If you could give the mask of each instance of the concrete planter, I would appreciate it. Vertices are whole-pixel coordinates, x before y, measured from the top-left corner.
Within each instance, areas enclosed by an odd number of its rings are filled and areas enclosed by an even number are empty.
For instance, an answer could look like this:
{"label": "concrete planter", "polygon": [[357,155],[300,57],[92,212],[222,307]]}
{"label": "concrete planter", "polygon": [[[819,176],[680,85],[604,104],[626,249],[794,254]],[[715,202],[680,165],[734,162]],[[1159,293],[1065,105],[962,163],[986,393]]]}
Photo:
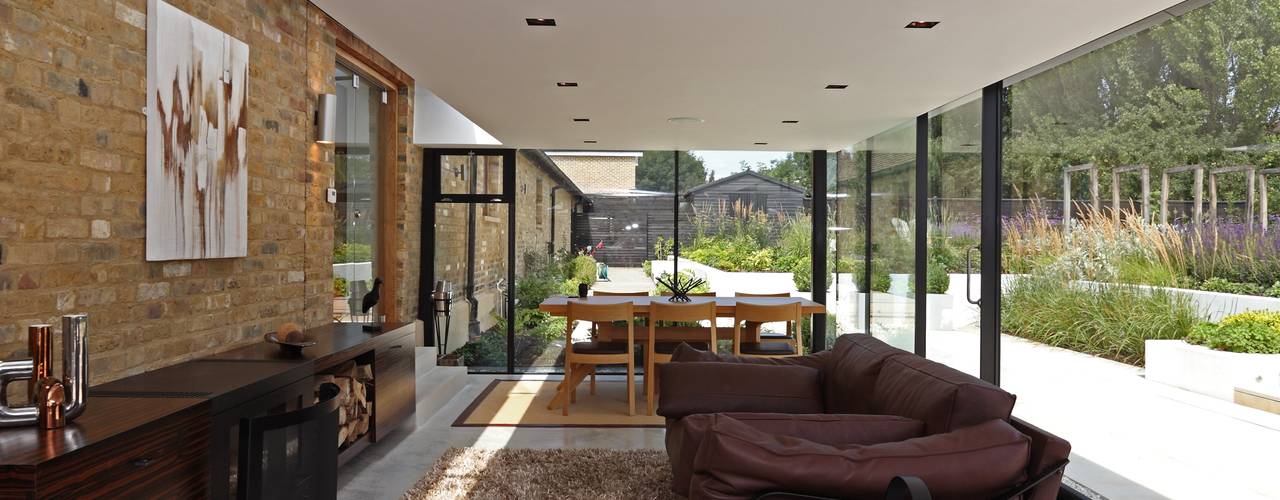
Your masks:
{"label": "concrete planter", "polygon": [[1274,392],[1280,389],[1280,354],[1257,354],[1237,353],[1213,350],[1206,347],[1189,344],[1181,340],[1146,340],[1145,345],[1145,375],[1147,379],[1232,402],[1236,387],[1258,387]]}
{"label": "concrete planter", "polygon": [[926,324],[928,330],[942,330],[951,329],[952,325],[951,316],[951,312],[955,298],[948,294],[927,294],[927,301]]}

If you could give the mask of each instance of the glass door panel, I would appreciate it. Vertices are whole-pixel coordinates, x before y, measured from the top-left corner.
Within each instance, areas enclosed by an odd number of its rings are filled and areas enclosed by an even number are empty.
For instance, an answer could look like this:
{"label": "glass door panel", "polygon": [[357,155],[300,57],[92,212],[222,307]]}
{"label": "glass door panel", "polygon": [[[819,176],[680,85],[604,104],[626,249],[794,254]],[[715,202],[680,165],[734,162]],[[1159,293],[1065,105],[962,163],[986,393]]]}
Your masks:
{"label": "glass door panel", "polygon": [[506,371],[508,352],[506,317],[506,304],[508,205],[493,203],[437,203],[435,209],[435,277],[452,284],[453,296],[447,339],[441,336],[444,351],[456,354],[460,361],[472,371]]}
{"label": "glass door panel", "polygon": [[[828,167],[827,187],[828,219],[827,228],[829,269],[833,271],[828,285],[827,297],[830,317],[828,327],[839,334],[856,333],[866,333],[866,290],[858,286],[858,277],[865,273],[867,236],[866,197],[866,163],[868,153],[863,145],[853,150],[828,153],[828,158],[833,160]],[[835,339],[828,339],[826,345],[832,346]]]}
{"label": "glass door panel", "polygon": [[337,108],[334,164],[335,168],[334,186],[337,192],[334,214],[333,272],[334,276],[334,320],[339,321],[370,321],[380,314],[377,306],[367,314],[361,312],[361,299],[371,290],[380,270],[377,265],[379,205],[378,193],[380,148],[379,133],[382,89],[371,83],[371,79],[361,79],[347,67],[337,65],[334,80],[338,103]]}
{"label": "glass door panel", "polygon": [[925,296],[927,301],[925,328],[927,357],[979,377],[980,335],[979,306],[974,303],[980,295],[979,245],[981,232],[982,104],[981,94],[974,94],[936,111],[929,116],[928,209],[927,267]]}
{"label": "glass door panel", "polygon": [[914,236],[916,187],[915,176],[915,159],[916,129],[913,121],[870,139],[870,187],[871,191],[870,220],[870,235],[872,243],[872,256],[870,276],[858,279],[870,289],[870,333],[901,349],[914,351],[915,314],[913,293],[910,287],[915,271],[915,240]]}

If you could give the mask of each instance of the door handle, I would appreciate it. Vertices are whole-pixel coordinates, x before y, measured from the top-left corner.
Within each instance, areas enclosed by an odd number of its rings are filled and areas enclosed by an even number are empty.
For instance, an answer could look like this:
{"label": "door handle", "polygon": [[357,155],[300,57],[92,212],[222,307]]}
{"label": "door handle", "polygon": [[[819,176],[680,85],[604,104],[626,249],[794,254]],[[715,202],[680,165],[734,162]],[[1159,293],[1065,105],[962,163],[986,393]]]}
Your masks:
{"label": "door handle", "polygon": [[966,300],[971,304],[980,306],[981,298],[976,300],[972,298],[971,275],[972,277],[972,260],[971,255],[974,250],[981,250],[977,247],[971,247],[966,250],[966,260],[965,264],[966,276]]}

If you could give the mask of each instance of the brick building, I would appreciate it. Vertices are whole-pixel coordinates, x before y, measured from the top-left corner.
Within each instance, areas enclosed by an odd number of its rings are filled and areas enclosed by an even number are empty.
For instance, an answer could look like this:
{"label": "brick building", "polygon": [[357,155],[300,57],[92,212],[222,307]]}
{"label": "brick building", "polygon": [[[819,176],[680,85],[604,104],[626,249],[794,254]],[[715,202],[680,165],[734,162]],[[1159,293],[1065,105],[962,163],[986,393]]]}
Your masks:
{"label": "brick building", "polygon": [[552,151],[545,154],[587,194],[636,189],[636,169],[642,152],[570,152]]}

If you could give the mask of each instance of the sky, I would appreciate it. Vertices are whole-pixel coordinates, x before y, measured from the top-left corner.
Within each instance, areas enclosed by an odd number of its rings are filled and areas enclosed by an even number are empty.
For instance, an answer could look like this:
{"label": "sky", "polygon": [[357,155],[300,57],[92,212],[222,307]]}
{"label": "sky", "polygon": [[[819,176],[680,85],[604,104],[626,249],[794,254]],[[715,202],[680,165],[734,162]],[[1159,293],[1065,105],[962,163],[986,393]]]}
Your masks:
{"label": "sky", "polygon": [[693,150],[689,152],[702,159],[705,167],[710,171],[714,171],[717,179],[726,177],[740,171],[739,161],[745,161],[754,167],[757,163],[767,164],[773,160],[785,158],[788,152],[765,151],[715,151]]}

